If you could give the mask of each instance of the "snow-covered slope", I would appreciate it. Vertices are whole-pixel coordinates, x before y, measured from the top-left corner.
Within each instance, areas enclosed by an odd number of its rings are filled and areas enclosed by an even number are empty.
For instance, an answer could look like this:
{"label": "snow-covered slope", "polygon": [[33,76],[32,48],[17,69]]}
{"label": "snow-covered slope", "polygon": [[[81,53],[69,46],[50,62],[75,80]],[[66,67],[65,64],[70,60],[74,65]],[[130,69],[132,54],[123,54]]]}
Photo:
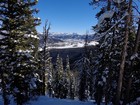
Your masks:
{"label": "snow-covered slope", "polygon": [[[93,101],[84,102],[76,100],[64,99],[50,98],[47,96],[40,96],[40,98],[39,96],[37,100],[33,100],[27,103],[26,105],[94,105],[93,102]],[[3,105],[3,100],[1,96],[0,97],[0,105]],[[16,103],[12,100],[9,105],[16,105]]]}
{"label": "snow-covered slope", "polygon": [[44,96],[40,96],[42,97],[38,97],[40,98],[36,101],[31,102],[31,105],[94,105],[93,102],[84,102],[73,100],[63,99],[49,98]]}
{"label": "snow-covered slope", "polygon": [[[49,44],[48,48],[51,49],[60,49],[73,48],[80,48],[84,47],[85,42],[83,41],[68,41],[64,42],[61,42],[53,44]],[[98,42],[94,41],[90,41],[92,42],[88,42],[87,45],[88,46],[94,46],[98,44]]]}
{"label": "snow-covered slope", "polygon": [[[31,101],[27,104],[25,105],[97,105],[95,101],[94,100],[90,101],[86,101],[84,102],[76,100],[64,99],[49,98],[48,96],[41,96],[36,100]],[[140,101],[140,97],[138,97],[137,100],[129,104],[130,105],[139,105]],[[3,101],[1,95],[0,96],[0,105],[3,105]],[[17,104],[12,101],[9,105],[15,105]],[[105,103],[101,103],[101,105],[105,105]],[[110,104],[107,105],[114,105],[110,103]]]}

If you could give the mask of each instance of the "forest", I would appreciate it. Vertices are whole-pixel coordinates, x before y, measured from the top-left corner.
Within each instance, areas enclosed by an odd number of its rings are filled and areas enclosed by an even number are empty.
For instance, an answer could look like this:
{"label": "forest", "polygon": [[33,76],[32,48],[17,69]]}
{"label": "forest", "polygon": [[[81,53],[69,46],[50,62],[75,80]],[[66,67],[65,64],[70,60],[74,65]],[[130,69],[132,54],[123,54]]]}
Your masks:
{"label": "forest", "polygon": [[[76,58],[70,59],[68,54],[62,58],[59,54],[54,59],[50,54],[50,50],[48,47],[48,38],[50,33],[51,25],[47,19],[44,24],[43,31],[43,35],[39,36],[39,35],[35,27],[41,24],[41,18],[35,17],[39,10],[35,7],[39,0],[0,0],[0,97],[2,97],[3,105],[11,105],[11,101],[14,100],[15,105],[28,105],[28,101],[35,100],[42,96],[47,96],[52,98],[65,99],[77,100],[85,102],[92,100],[96,100],[93,104],[101,105],[101,103],[105,103],[102,105],[140,105],[140,8],[137,4],[140,0],[92,0],[88,5],[94,8],[93,12],[98,8],[100,11],[93,17],[98,19],[96,26],[91,26],[94,32],[93,36],[95,37],[99,44],[93,47],[88,47],[87,42],[88,34],[87,34],[84,42],[84,46],[82,50],[82,54]],[[40,37],[41,37],[41,45],[40,42]]]}

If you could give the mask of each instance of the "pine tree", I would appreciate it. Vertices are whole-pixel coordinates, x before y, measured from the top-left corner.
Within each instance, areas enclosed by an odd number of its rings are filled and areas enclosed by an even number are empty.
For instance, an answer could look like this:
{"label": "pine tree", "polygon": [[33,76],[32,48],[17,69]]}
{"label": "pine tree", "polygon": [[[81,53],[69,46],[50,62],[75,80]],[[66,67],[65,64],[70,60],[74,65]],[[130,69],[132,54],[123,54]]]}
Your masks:
{"label": "pine tree", "polygon": [[75,84],[77,81],[76,89],[75,91],[77,96],[78,96],[79,100],[84,101],[88,99],[92,93],[93,92],[91,92],[93,87],[91,87],[92,85],[91,86],[92,82],[92,78],[91,75],[93,74],[90,74],[92,70],[92,65],[90,64],[91,62],[89,61],[93,58],[89,58],[91,57],[89,53],[90,53],[90,52],[87,45],[88,45],[88,34],[86,33],[84,48],[84,52],[81,59],[76,61],[75,64],[75,68],[78,73],[78,79],[74,79]]}
{"label": "pine tree", "polygon": [[[101,70],[100,72],[103,77],[103,71],[105,71],[107,70],[105,87],[106,88],[105,93],[106,101],[106,105],[107,105],[110,100],[120,102],[118,101],[117,101],[115,97],[120,97],[120,99],[124,101],[126,99],[123,97],[127,97],[127,94],[125,94],[127,90],[128,86],[128,82],[127,81],[130,76],[132,72],[131,72],[132,67],[130,58],[133,53],[133,48],[135,44],[136,28],[134,26],[133,16],[134,13],[132,8],[131,7],[132,4],[131,1],[123,1],[125,0],[119,1],[114,0],[112,1],[108,0],[108,2],[106,6],[102,8],[101,12],[98,13],[97,16],[100,21],[96,27],[94,27],[96,30],[96,35],[100,35],[101,40],[100,41],[100,46],[99,51],[101,52],[98,58],[97,59],[96,68],[98,71]],[[110,18],[109,17],[108,18],[109,14],[107,14],[108,10],[114,11],[114,15]],[[101,3],[101,1],[105,2],[107,1],[101,0],[95,2],[94,0],[93,0],[92,4],[97,3]],[[120,90],[116,92],[112,92],[117,89],[117,86],[118,86]],[[119,75],[118,71],[120,70],[122,71]],[[118,82],[117,78],[120,77],[120,79]],[[129,20],[126,22],[127,18]],[[117,85],[117,82],[119,83],[121,83]],[[120,85],[122,83],[123,81],[123,85]],[[105,25],[109,23],[109,25]],[[121,46],[125,46],[124,48]],[[110,26],[107,28],[105,27]],[[100,69],[98,68],[103,67]],[[130,27],[129,28],[129,29],[126,28]],[[120,68],[121,66],[121,70]],[[120,92],[121,90],[121,94]]]}
{"label": "pine tree", "polygon": [[54,71],[52,61],[52,57],[51,59],[50,54],[48,50],[48,54],[47,65],[47,80],[46,78],[47,86],[47,90],[50,97],[53,97],[53,91],[52,84],[54,77],[53,79],[54,73]]}
{"label": "pine tree", "polygon": [[36,88],[35,83],[36,82],[35,75],[35,71],[37,68],[37,64],[36,59],[38,46],[37,45],[38,40],[37,33],[35,29],[35,26],[39,24],[38,18],[33,18],[32,14],[37,12],[36,8],[31,10],[31,7],[35,5],[38,1],[19,1],[13,0],[15,1],[7,0],[2,0],[0,3],[1,4],[0,11],[1,18],[0,21],[1,24],[0,29],[0,35],[4,38],[0,39],[0,46],[1,44],[0,51],[1,51],[0,58],[2,62],[3,65],[0,65],[2,69],[1,78],[2,76],[2,87],[3,93],[4,105],[8,105],[8,100],[10,101],[7,96],[11,94],[14,96],[16,103],[21,105],[28,100],[29,100],[33,93],[32,91]]}
{"label": "pine tree", "polygon": [[74,76],[70,68],[69,57],[70,56],[67,56],[66,61],[66,70],[65,68],[66,75],[65,80],[66,78],[67,84],[66,83],[67,87],[64,87],[67,89],[68,95],[67,94],[68,98],[73,99],[74,99],[74,77],[72,76]]}
{"label": "pine tree", "polygon": [[60,54],[57,55],[56,66],[54,71],[54,75],[53,88],[55,97],[59,98],[63,98],[63,77],[64,71],[62,58],[58,55]]}
{"label": "pine tree", "polygon": [[76,61],[75,65],[77,70],[78,70],[79,75],[78,78],[78,88],[79,86],[78,92],[78,96],[79,100],[84,101],[87,99],[87,95],[86,91],[88,91],[87,79],[89,67],[89,60],[85,57],[81,58],[80,60]]}
{"label": "pine tree", "polygon": [[[139,86],[137,86],[137,82],[136,81],[140,80],[140,78],[139,78],[135,75],[139,74],[139,71],[136,70],[139,70],[139,67],[135,66],[139,63],[137,62],[140,62],[138,59],[139,57],[139,50],[138,52],[139,47],[140,33],[140,20],[138,20],[138,27],[135,41],[134,45],[134,49],[132,49],[132,54],[131,52],[132,56],[130,58],[131,62],[131,66],[129,72],[127,73],[129,73],[127,77],[128,85],[126,91],[125,97],[124,104],[126,104],[130,102],[135,100],[136,96],[137,98],[140,93],[138,92],[139,90],[139,88],[138,90]],[[138,95],[134,96],[130,96],[130,94],[132,90],[136,92],[131,93],[133,94],[138,93]],[[134,87],[131,86],[133,85]],[[135,76],[135,80],[134,78]]]}
{"label": "pine tree", "polygon": [[115,105],[118,105],[120,101],[122,88],[122,84],[124,71],[125,64],[126,58],[127,48],[128,44],[126,43],[128,43],[129,31],[130,23],[131,19],[130,15],[131,16],[132,1],[133,0],[130,0],[129,3],[128,11],[129,15],[127,17],[126,26],[125,35],[124,44],[122,52],[122,56],[121,60],[120,67],[119,77],[117,90],[116,97],[116,101]]}
{"label": "pine tree", "polygon": [[90,63],[89,68],[89,74],[88,79],[89,93],[89,98],[92,99],[93,97],[94,87],[93,89],[94,85],[94,78],[95,80],[94,73],[94,56],[92,52],[93,51],[90,51],[89,55],[89,59],[88,57]]}
{"label": "pine tree", "polygon": [[69,87],[68,92],[68,96],[70,99],[74,99],[75,95],[75,85],[74,87],[75,84],[74,83],[75,79],[74,81],[74,76],[72,72],[70,70],[68,73],[69,77],[68,86]]}
{"label": "pine tree", "polygon": [[[107,35],[109,34],[105,32],[111,27],[112,23],[110,19],[113,17],[114,13],[113,11],[110,11],[110,4],[111,6],[110,0],[106,1],[104,0],[94,1],[94,0],[90,3],[93,5],[95,5],[97,3],[101,3],[103,1],[105,5],[104,7],[101,7],[101,11],[99,13],[98,12],[96,16],[98,19],[98,24],[94,27],[93,27],[96,32],[98,32],[95,34],[100,35],[99,38],[100,36],[99,40],[100,38],[99,42],[98,49],[97,55],[98,54],[96,58],[94,67],[96,75],[95,73],[95,75],[96,79],[95,77],[95,81],[94,85],[95,83],[94,89],[95,87],[94,91],[95,90],[94,98],[98,98],[96,99],[99,105],[100,103],[99,99],[100,101],[101,99],[99,98],[102,98],[103,92],[101,93],[99,92],[103,91],[102,88],[101,89],[101,90],[98,89],[98,85],[100,85],[100,83],[105,85],[104,83],[106,79],[105,75],[106,75],[107,70],[108,66],[111,61],[109,61],[109,56],[111,45],[110,46],[111,41],[110,39],[112,38],[112,34],[110,31],[110,35]],[[109,36],[108,38],[108,40],[106,39],[107,37],[105,36]],[[101,87],[104,87],[102,86]]]}

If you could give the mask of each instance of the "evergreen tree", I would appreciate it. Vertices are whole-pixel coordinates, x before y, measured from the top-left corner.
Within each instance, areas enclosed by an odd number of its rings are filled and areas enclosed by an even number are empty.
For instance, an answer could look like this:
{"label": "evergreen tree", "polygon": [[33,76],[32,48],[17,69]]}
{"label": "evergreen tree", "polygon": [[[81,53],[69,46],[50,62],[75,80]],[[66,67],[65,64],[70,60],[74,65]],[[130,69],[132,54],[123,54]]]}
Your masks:
{"label": "evergreen tree", "polygon": [[94,85],[94,78],[95,80],[94,75],[94,56],[92,52],[93,51],[90,51],[89,56],[89,63],[90,61],[89,68],[89,72],[88,76],[89,74],[88,79],[89,93],[89,98],[92,99],[93,97],[94,87],[93,89]]}
{"label": "evergreen tree", "polygon": [[47,75],[47,90],[50,97],[53,97],[53,91],[52,84],[54,77],[53,78],[54,74],[54,71],[52,61],[52,57],[51,59],[50,55],[48,51],[48,58],[47,62],[48,60],[47,65],[47,72],[48,70]]}
{"label": "evergreen tree", "polygon": [[10,101],[7,96],[11,94],[14,96],[16,103],[21,105],[25,102],[30,99],[31,96],[33,96],[33,90],[38,87],[36,87],[35,84],[36,80],[35,75],[37,68],[37,64],[36,60],[37,54],[37,48],[38,48],[37,44],[38,40],[37,33],[35,29],[35,26],[39,24],[39,19],[32,16],[33,13],[37,13],[37,9],[31,9],[31,7],[35,5],[38,1],[30,1],[32,0],[27,1],[23,1],[19,0],[20,1],[14,0],[4,0],[0,1],[1,6],[0,7],[0,18],[1,16],[0,22],[1,26],[0,27],[0,34],[3,38],[0,39],[0,53],[1,51],[0,58],[1,63],[0,67],[1,69],[2,87],[3,93],[4,105],[8,105],[9,104],[8,100]]}
{"label": "evergreen tree", "polygon": [[[132,51],[132,56],[130,57],[131,67],[128,72],[128,76],[126,77],[128,86],[127,85],[125,97],[124,104],[126,104],[130,102],[135,100],[140,94],[140,92],[138,92],[140,87],[137,85],[139,83],[135,81],[139,81],[140,79],[140,78],[136,76],[139,74],[140,74],[139,70],[140,68],[136,65],[138,65],[140,61],[139,58],[139,48],[140,32],[140,24],[139,22],[140,20],[138,20],[138,27],[135,41],[134,45],[134,49],[132,49],[133,53]],[[135,94],[130,96],[130,93],[133,94]]]}
{"label": "evergreen tree", "polygon": [[[131,63],[130,58],[133,53],[131,52],[133,52],[132,48],[134,47],[134,42],[136,34],[135,27],[134,29],[133,13],[134,15],[132,8],[131,9],[132,1],[126,0],[118,1],[114,0],[112,1],[108,0],[107,2],[105,0],[101,0],[97,1],[93,0],[94,1],[90,4],[105,2],[108,4],[106,6],[102,8],[100,12],[96,15],[99,20],[99,21],[96,27],[93,28],[97,31],[96,35],[99,35],[100,39],[100,43],[99,50],[100,53],[97,59],[95,69],[96,69],[98,73],[100,78],[103,78],[104,74],[105,76],[105,91],[106,105],[107,105],[110,100],[114,102],[115,101],[116,101],[116,105],[119,104],[118,98],[119,96],[121,100],[124,100],[126,89],[128,85],[127,84],[127,79],[129,75],[128,75],[131,68],[130,61]],[[117,89],[117,85],[118,87],[118,91],[116,92],[113,91]],[[114,98],[112,97],[117,97],[118,101]],[[121,71],[119,75],[119,70]],[[119,82],[118,80],[117,78],[119,78]],[[129,29],[126,28],[130,27],[129,28]],[[122,84],[123,81],[123,86]],[[118,81],[118,85],[117,84]]]}
{"label": "evergreen tree", "polygon": [[87,99],[87,92],[88,90],[87,79],[89,67],[89,59],[88,59],[85,57],[82,58],[75,63],[77,64],[75,64],[77,69],[79,73],[79,78],[78,83],[79,81],[78,85],[79,89],[78,90],[78,94],[79,100],[84,101]]}
{"label": "evergreen tree", "polygon": [[74,99],[75,95],[75,85],[74,87],[75,84],[74,83],[75,79],[74,81],[74,76],[72,72],[70,71],[68,71],[69,80],[68,83],[69,83],[68,86],[69,87],[68,92],[68,96],[70,99]]}
{"label": "evergreen tree", "polygon": [[66,61],[66,70],[65,68],[66,75],[65,80],[66,78],[66,83],[67,87],[65,87],[67,90],[68,94],[68,98],[73,99],[74,99],[74,77],[72,76],[74,76],[70,68],[69,57],[70,56],[67,56]]}
{"label": "evergreen tree", "polygon": [[64,71],[62,59],[59,55],[58,53],[57,57],[55,70],[54,72],[54,76],[53,87],[55,97],[59,98],[63,98],[63,90],[62,92],[63,88],[63,75]]}

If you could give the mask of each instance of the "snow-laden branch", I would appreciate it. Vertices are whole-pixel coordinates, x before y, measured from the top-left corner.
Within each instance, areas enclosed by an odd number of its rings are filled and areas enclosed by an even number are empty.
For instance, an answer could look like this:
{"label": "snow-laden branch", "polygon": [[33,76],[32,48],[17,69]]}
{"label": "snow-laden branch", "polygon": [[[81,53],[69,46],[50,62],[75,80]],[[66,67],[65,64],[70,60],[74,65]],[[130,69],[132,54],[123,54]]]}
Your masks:
{"label": "snow-laden branch", "polygon": [[[118,22],[111,26],[106,32],[99,34],[97,35],[101,36],[97,38],[100,39],[100,38],[105,36],[110,30],[111,32],[111,28],[112,29],[120,22],[128,15],[129,15],[127,11],[125,14],[124,12],[124,14],[120,20],[118,20]],[[106,38],[110,35],[108,35],[106,36],[104,42],[106,39]]]}
{"label": "snow-laden branch", "polygon": [[101,27],[101,25],[106,18],[107,18],[111,19],[113,16],[115,12],[111,10],[112,11],[108,11],[102,14],[99,18],[98,23],[98,27]]}

